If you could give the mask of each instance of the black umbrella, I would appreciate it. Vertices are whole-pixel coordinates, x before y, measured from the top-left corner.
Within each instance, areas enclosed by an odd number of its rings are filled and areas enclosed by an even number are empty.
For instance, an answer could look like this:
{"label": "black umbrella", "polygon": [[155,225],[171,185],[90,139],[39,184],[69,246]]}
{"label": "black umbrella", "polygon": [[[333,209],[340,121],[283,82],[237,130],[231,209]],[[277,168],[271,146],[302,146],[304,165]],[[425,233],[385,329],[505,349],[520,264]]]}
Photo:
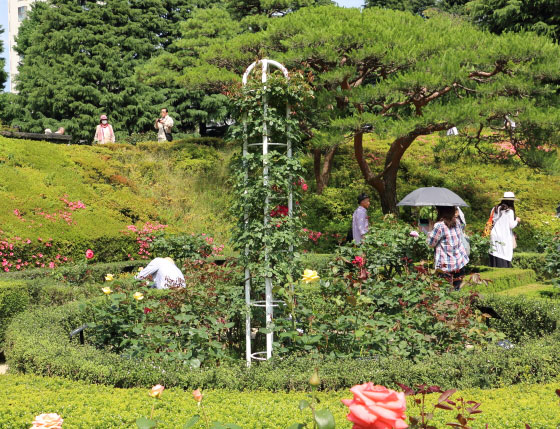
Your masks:
{"label": "black umbrella", "polygon": [[410,193],[399,202],[396,206],[462,206],[464,207],[469,205],[456,194],[448,189],[439,187],[423,187],[425,188],[420,188]]}

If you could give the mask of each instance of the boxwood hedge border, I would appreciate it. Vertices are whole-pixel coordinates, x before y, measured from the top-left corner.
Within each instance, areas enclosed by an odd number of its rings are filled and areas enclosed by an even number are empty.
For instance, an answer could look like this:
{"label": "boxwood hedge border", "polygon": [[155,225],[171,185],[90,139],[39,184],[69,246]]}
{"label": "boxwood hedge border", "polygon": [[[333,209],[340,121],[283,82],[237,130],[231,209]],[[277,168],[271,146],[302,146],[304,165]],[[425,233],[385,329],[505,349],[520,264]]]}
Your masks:
{"label": "boxwood hedge border", "polygon": [[[11,370],[41,375],[58,376],[118,387],[148,387],[159,383],[168,387],[177,386],[185,389],[204,388],[222,388],[234,390],[304,391],[309,389],[308,380],[315,365],[320,367],[322,389],[337,390],[368,381],[395,387],[396,383],[415,384],[423,383],[434,384],[447,388],[493,388],[527,382],[542,383],[557,379],[560,372],[560,333],[557,326],[558,307],[552,304],[540,306],[541,315],[537,326],[530,325],[530,309],[526,313],[521,327],[527,327],[526,332],[518,332],[518,338],[526,337],[509,350],[492,344],[486,351],[475,351],[462,355],[444,355],[417,363],[389,356],[381,356],[375,359],[352,359],[344,358],[320,360],[309,357],[292,357],[281,360],[277,359],[247,367],[244,362],[226,363],[216,367],[196,369],[176,364],[164,364],[141,360],[129,360],[116,355],[70,339],[68,333],[85,321],[83,306],[79,301],[56,307],[37,307],[16,315],[6,333],[5,354]],[[530,303],[514,298],[494,297],[481,301],[481,305],[494,305],[499,313],[510,312],[504,323],[511,318],[518,309]],[[537,334],[545,336],[530,339]]]}

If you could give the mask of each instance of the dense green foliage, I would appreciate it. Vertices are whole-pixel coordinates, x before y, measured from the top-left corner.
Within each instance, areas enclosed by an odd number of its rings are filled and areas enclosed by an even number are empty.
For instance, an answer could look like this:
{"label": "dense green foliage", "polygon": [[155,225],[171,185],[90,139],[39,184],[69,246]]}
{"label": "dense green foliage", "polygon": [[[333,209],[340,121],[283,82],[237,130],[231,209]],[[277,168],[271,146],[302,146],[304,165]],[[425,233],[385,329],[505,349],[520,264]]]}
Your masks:
{"label": "dense green foliage", "polygon": [[[6,62],[4,58],[0,58],[0,89],[3,89],[5,84],[6,84],[8,76],[7,72],[5,70],[5,64]],[[4,53],[4,48],[3,43],[0,43],[0,54]],[[5,30],[0,26],[0,35],[4,33]]]}
{"label": "dense green foliage", "polygon": [[[396,210],[396,179],[401,158],[418,138],[457,126],[468,144],[494,156],[501,153],[496,143],[504,140],[512,144],[516,156],[533,166],[542,166],[544,158],[556,159],[556,152],[544,152],[537,147],[557,146],[559,136],[557,127],[556,86],[548,84],[558,79],[558,47],[547,39],[528,34],[505,34],[499,37],[478,30],[466,22],[440,15],[427,20],[402,12],[373,8],[363,10],[322,7],[306,8],[269,23],[267,29],[254,35],[239,35],[226,43],[212,44],[203,58],[207,65],[241,73],[256,55],[265,55],[283,62],[290,68],[303,69],[316,93],[315,103],[309,103],[307,128],[311,131],[313,144],[320,148],[337,147],[348,134],[354,137],[355,154],[363,177],[379,194],[384,212]],[[381,155],[382,163],[369,163],[363,152],[363,133],[374,133],[377,137],[394,139]],[[503,126],[507,116],[516,122],[516,128]],[[224,72],[224,80],[231,76]]]}
{"label": "dense green foliage", "polygon": [[[223,388],[241,390],[309,390],[308,379],[314,367],[320,365],[322,375],[322,389],[340,389],[371,380],[383,385],[394,386],[396,382],[408,384],[429,383],[448,388],[480,387],[485,388],[528,382],[544,382],[554,380],[560,371],[560,363],[557,358],[560,353],[558,330],[541,338],[524,341],[508,350],[493,345],[487,351],[473,351],[463,356],[449,353],[417,363],[397,357],[382,355],[375,359],[354,359],[342,358],[319,360],[311,358],[292,357],[253,365],[249,370],[243,362],[226,363],[202,369],[188,369],[182,364],[168,363],[164,365],[147,360],[129,360],[88,345],[80,346],[69,340],[68,333],[83,323],[84,317],[77,302],[54,308],[39,308],[18,314],[7,330],[5,352],[11,370],[46,375],[58,375],[74,379],[123,387],[141,386],[148,387],[159,383],[169,387],[180,386],[187,389],[202,388]],[[530,317],[524,317],[528,335],[535,332],[530,326]],[[547,330],[552,329],[550,325],[541,325]],[[86,329],[86,341],[89,335]]]}
{"label": "dense green foliage", "polygon": [[442,11],[453,12],[457,12],[462,10],[462,7],[470,0],[365,0],[365,7],[379,7],[399,10],[408,11],[417,14],[429,14],[429,10],[435,8]]}
{"label": "dense green foliage", "polygon": [[558,2],[555,0],[527,0],[523,1],[509,0],[473,0],[468,3],[467,10],[474,22],[491,31],[499,34],[504,32],[513,31],[533,31],[539,34],[546,35],[557,41],[560,39],[560,17],[558,13]]}
{"label": "dense green foliage", "polygon": [[[147,389],[115,389],[104,386],[94,386],[81,382],[74,382],[55,377],[50,378],[16,375],[8,375],[0,378],[0,401],[11,403],[10,407],[0,411],[0,424],[7,429],[27,428],[35,416],[44,412],[58,412],[64,419],[64,425],[71,427],[86,427],[94,429],[132,428],[137,417],[148,414],[153,400],[147,396]],[[554,392],[556,384],[528,385],[483,391],[476,389],[461,390],[453,396],[481,402],[482,414],[476,415],[476,424],[488,424],[492,427],[522,427],[525,422],[535,428],[544,427],[560,420],[560,412]],[[206,410],[211,420],[234,421],[243,427],[287,427],[294,422],[302,419],[298,406],[301,400],[309,400],[305,393],[232,392],[227,390],[212,389],[203,391]],[[166,389],[156,407],[154,416],[162,421],[159,427],[173,429],[181,427],[189,417],[197,412],[198,408],[190,393],[179,389]],[[335,415],[336,427],[350,428],[352,424],[344,419],[348,409],[341,404],[340,399],[352,397],[348,390],[317,394],[322,406],[329,409]],[[433,422],[439,426],[453,419],[448,411],[436,410]],[[409,398],[407,415],[417,414],[418,410]],[[428,396],[428,405],[434,403],[438,394]]]}
{"label": "dense green foliage", "polygon": [[106,113],[118,136],[151,129],[160,108],[169,105],[171,116],[175,118],[176,126],[180,127],[181,122],[165,94],[137,81],[133,70],[159,51],[171,45],[178,35],[178,22],[188,19],[194,7],[206,7],[212,1],[160,0],[143,1],[123,0],[101,3],[93,1],[78,2],[66,0],[52,0],[46,3],[35,4],[19,31],[16,48],[21,57],[17,86],[19,111],[13,123],[26,131],[41,132],[47,127],[55,129],[63,125],[75,139],[93,140],[93,135],[100,114]]}

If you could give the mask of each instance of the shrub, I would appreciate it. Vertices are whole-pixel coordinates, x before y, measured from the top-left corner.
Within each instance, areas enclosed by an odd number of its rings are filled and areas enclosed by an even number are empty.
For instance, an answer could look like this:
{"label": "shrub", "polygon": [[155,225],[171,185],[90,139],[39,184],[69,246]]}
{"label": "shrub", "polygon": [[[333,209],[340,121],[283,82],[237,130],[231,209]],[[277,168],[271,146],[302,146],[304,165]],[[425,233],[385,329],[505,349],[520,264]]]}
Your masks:
{"label": "shrub", "polygon": [[505,333],[510,340],[515,342],[519,341],[525,337],[533,338],[540,337],[553,332],[558,329],[560,321],[560,303],[541,300],[527,299],[523,297],[511,297],[491,295],[485,297],[480,300],[478,305],[481,310],[488,312],[491,308],[499,317],[492,317],[489,322],[491,326]]}
{"label": "shrub", "polygon": [[0,352],[2,351],[5,332],[11,318],[17,314],[23,311],[28,307],[30,299],[29,294],[22,282],[0,282]]}
{"label": "shrub", "polygon": [[550,276],[549,275],[546,270],[546,259],[545,254],[541,253],[531,252],[515,252],[514,257],[512,263],[515,268],[528,269],[535,271],[535,272],[539,278]]}
{"label": "shrub", "polygon": [[[82,304],[75,302],[56,308],[36,308],[16,315],[6,334],[5,354],[11,369],[45,375],[59,375],[74,379],[123,387],[140,386],[148,387],[159,383],[168,386],[180,386],[188,389],[201,388],[223,388],[243,390],[305,390],[309,388],[308,381],[312,369],[317,365],[321,367],[322,389],[340,389],[368,381],[391,386],[398,382],[410,385],[423,383],[439,385],[446,388],[457,387],[478,387],[487,388],[527,382],[545,382],[555,379],[560,371],[560,361],[554,357],[560,355],[560,333],[552,328],[551,316],[542,317],[534,328],[530,326],[531,318],[527,312],[520,330],[521,334],[531,333],[535,335],[550,334],[541,338],[520,341],[509,351],[493,344],[486,350],[472,350],[466,354],[447,353],[415,363],[407,359],[389,354],[360,358],[327,357],[321,358],[292,356],[285,358],[276,355],[275,359],[247,368],[244,361],[224,361],[219,365],[196,370],[177,362],[164,362],[148,359],[129,359],[88,345],[80,346],[68,337],[68,332],[91,319]],[[496,311],[512,319],[516,317],[512,311],[511,316],[506,313],[507,301]],[[483,301],[488,308],[496,301]],[[86,330],[86,340],[93,334]],[[514,342],[518,337],[510,336]]]}
{"label": "shrub", "polygon": [[532,269],[509,268],[495,268],[491,269],[486,267],[471,267],[474,271],[480,275],[480,279],[484,280],[482,283],[478,282],[467,282],[464,288],[475,290],[481,293],[493,293],[535,282],[536,280],[536,274]]}
{"label": "shrub", "polygon": [[138,267],[146,265],[146,261],[126,261],[120,262],[97,263],[84,265],[68,265],[53,270],[45,268],[39,268],[0,274],[0,281],[19,280],[54,279],[61,282],[65,282],[81,284],[85,282],[102,282],[106,273],[111,273],[115,274],[123,272],[129,272],[136,271]]}

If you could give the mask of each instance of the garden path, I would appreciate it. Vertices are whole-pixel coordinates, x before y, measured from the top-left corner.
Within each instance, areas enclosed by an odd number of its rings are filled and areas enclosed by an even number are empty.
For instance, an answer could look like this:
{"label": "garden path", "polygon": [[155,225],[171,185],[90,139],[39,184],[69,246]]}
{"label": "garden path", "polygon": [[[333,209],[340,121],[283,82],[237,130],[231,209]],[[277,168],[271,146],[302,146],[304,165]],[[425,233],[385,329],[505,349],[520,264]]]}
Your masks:
{"label": "garden path", "polygon": [[6,373],[8,369],[8,365],[4,364],[0,364],[0,375],[2,375]]}

